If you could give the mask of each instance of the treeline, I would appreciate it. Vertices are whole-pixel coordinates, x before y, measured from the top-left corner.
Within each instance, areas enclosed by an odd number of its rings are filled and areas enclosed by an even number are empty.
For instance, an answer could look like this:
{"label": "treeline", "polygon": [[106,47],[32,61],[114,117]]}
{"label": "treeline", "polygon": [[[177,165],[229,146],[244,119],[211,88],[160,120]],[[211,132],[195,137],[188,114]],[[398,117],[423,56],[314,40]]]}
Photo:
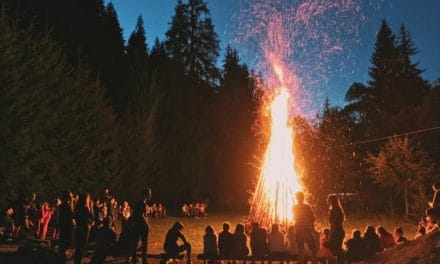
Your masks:
{"label": "treeline", "polygon": [[3,0],[1,4],[0,80],[1,84],[1,189],[3,205],[16,199],[18,195],[35,191],[44,196],[55,197],[65,188],[101,194],[104,186],[109,186],[118,197],[137,199],[140,189],[148,185],[154,189],[154,198],[172,207],[186,201],[209,199],[214,205],[247,205],[248,193],[258,171],[247,163],[259,150],[259,138],[252,130],[256,112],[260,107],[256,83],[258,78],[241,62],[237,51],[229,47],[225,51],[223,67],[217,68],[217,60],[220,54],[219,41],[206,3],[201,0],[178,1],[164,42],[156,39],[153,47],[148,48],[142,16],[138,21],[128,40],[124,40],[116,11],[111,2],[105,6],[103,0],[47,0],[43,1],[23,0]]}
{"label": "treeline", "polygon": [[402,25],[396,35],[384,20],[378,32],[369,70],[370,79],[367,84],[355,83],[349,87],[345,97],[347,103],[343,108],[331,106],[326,102],[322,111],[312,123],[299,118],[295,121],[298,133],[297,147],[300,154],[300,168],[304,169],[303,177],[305,185],[318,205],[324,207],[327,193],[341,193],[349,209],[362,214],[370,212],[403,215],[419,219],[427,205],[427,201],[432,194],[431,186],[433,182],[439,181],[440,147],[440,82],[431,84],[422,78],[423,71],[413,59],[418,52],[406,27]]}
{"label": "treeline", "polygon": [[[222,67],[216,67],[220,53],[218,37],[206,3],[202,0],[178,1],[164,41],[155,40],[153,47],[148,48],[142,16],[138,20],[128,40],[124,40],[116,11],[111,3],[104,5],[103,0],[2,0],[1,4],[0,35],[0,177],[0,207],[14,200],[22,193],[36,192],[49,198],[56,196],[65,188],[101,194],[104,186],[109,186],[118,197],[136,199],[140,189],[148,185],[153,188],[155,199],[173,207],[184,201],[209,199],[210,204],[235,208],[246,205],[259,173],[258,166],[267,138],[264,119],[260,114],[262,103],[261,78],[240,61],[237,51],[229,46],[225,51]],[[386,140],[363,141],[440,125],[440,86],[429,83],[421,77],[422,71],[412,60],[417,51],[407,30],[403,26],[396,36],[384,21],[378,34],[374,52],[371,58],[370,81],[366,84],[354,83],[346,93],[347,105],[343,108],[331,106],[328,102],[314,120],[295,117],[297,164],[305,186],[318,210],[325,206],[327,193],[344,193],[349,211],[404,214],[406,196],[411,212],[420,213],[433,180],[438,180],[440,142],[439,130]]]}

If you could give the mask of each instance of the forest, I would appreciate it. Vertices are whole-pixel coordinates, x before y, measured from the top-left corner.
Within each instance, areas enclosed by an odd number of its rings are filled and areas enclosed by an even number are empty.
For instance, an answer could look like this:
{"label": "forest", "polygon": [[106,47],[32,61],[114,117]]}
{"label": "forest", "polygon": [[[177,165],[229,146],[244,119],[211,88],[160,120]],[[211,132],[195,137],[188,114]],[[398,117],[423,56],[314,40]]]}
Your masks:
{"label": "forest", "polygon": [[[219,208],[247,208],[248,200],[258,178],[260,161],[267,142],[267,118],[261,113],[265,99],[264,78],[242,62],[237,51],[230,45],[222,52],[206,0],[178,0],[164,40],[155,39],[153,47],[147,46],[146,31],[141,15],[126,41],[114,5],[100,0],[1,0],[0,5],[0,174],[0,208],[4,208],[22,195],[35,192],[46,198],[58,197],[64,189],[102,194],[104,187],[110,187],[115,195],[124,199],[137,199],[142,188],[149,185],[153,190],[153,200],[162,202],[171,208],[179,206],[184,201],[208,201],[211,206]],[[325,199],[329,193],[337,193],[342,196],[348,212],[357,214],[374,213],[397,215],[415,218],[425,209],[432,183],[440,179],[440,81],[424,80],[423,70],[414,58],[418,51],[405,24],[393,31],[384,19],[378,31],[370,61],[368,83],[353,83],[347,90],[344,105],[333,106],[327,100],[314,119],[294,115],[296,165],[309,198],[317,212],[326,212]]]}

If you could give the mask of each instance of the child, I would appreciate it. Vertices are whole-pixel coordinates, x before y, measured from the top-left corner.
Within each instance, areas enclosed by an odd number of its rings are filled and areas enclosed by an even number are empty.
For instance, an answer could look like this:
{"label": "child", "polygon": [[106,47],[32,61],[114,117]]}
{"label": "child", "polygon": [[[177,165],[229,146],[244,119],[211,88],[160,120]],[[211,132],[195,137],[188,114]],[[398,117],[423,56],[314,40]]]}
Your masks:
{"label": "child", "polygon": [[205,228],[205,234],[203,238],[204,247],[203,252],[204,256],[210,258],[215,258],[218,256],[217,237],[213,227],[210,225]]}
{"label": "child", "polygon": [[107,256],[111,254],[113,248],[116,243],[116,232],[111,228],[112,224],[112,220],[110,216],[103,219],[103,226],[99,228],[96,232],[96,250],[95,255],[91,263],[104,263]]}
{"label": "child", "polygon": [[249,254],[249,250],[247,246],[247,237],[245,233],[244,232],[244,225],[242,224],[237,224],[234,235],[233,252],[234,257],[236,258],[240,258],[245,257]]}
{"label": "child", "polygon": [[396,243],[393,237],[384,227],[380,226],[377,228],[377,232],[379,236],[379,239],[382,251],[383,250],[392,247],[396,245]]}
{"label": "child", "polygon": [[291,256],[297,256],[298,254],[298,249],[294,225],[290,225],[286,236],[287,242],[287,254]]}
{"label": "child", "polygon": [[365,249],[365,245],[364,241],[361,237],[361,232],[358,230],[354,230],[352,234],[352,238],[350,239],[346,242],[347,248],[347,255],[346,253],[347,262],[351,262],[362,261],[364,258]]}
{"label": "child", "polygon": [[403,236],[403,234],[404,232],[402,227],[399,227],[394,230],[394,235],[396,243],[403,243],[407,241],[408,241],[406,237]]}
{"label": "child", "polygon": [[327,259],[333,259],[333,255],[330,250],[326,247],[323,244],[329,241],[329,237],[330,231],[328,228],[325,228],[320,236],[320,242],[319,240],[320,248],[318,254],[319,257]]}

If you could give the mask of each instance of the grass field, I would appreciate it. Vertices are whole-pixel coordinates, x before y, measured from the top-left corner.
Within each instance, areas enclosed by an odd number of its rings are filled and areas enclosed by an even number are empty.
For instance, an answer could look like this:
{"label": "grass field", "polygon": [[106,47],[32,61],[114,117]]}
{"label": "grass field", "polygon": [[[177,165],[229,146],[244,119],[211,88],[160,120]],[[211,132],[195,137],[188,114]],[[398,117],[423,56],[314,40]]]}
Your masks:
{"label": "grass field", "polygon": [[[212,225],[217,233],[221,232],[223,222],[228,221],[231,225],[232,233],[236,224],[241,222],[244,215],[236,214],[212,214],[207,217],[202,219],[194,218],[186,218],[169,216],[164,218],[154,219],[150,219],[151,231],[149,239],[149,253],[158,253],[162,252],[163,243],[166,233],[175,221],[181,221],[185,227],[183,231],[188,240],[192,245],[193,253],[202,253],[203,249],[203,240],[204,230],[207,225]],[[418,227],[413,224],[403,221],[403,219],[389,219],[381,217],[376,217],[354,218],[347,217],[344,227],[346,234],[346,240],[350,236],[353,229],[360,229],[362,234],[366,225],[372,225],[376,227],[380,225],[384,226],[388,231],[392,232],[395,227],[402,226],[408,239],[413,239],[417,228]],[[316,225],[317,229],[321,230],[322,228],[327,227],[325,221],[319,221]]]}

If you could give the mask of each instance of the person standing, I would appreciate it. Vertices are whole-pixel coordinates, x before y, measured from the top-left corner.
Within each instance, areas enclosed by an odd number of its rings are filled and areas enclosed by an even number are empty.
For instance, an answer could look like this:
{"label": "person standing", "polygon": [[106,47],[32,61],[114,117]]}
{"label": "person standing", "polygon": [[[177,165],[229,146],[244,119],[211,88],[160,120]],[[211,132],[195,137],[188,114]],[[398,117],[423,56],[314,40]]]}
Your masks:
{"label": "person standing", "polygon": [[145,264],[147,263],[147,256],[148,242],[149,228],[150,230],[148,219],[148,206],[147,202],[151,199],[152,193],[151,188],[146,188],[141,194],[142,200],[135,204],[131,218],[133,222],[134,230],[134,246],[132,249],[132,263],[137,263],[137,244],[140,239],[142,246],[142,263]]}
{"label": "person standing", "polygon": [[38,230],[38,234],[37,234],[40,239],[45,240],[49,224],[50,221],[54,212],[54,208],[50,208],[48,202],[44,202],[41,206],[40,211],[40,217],[38,221],[38,224],[39,226],[37,230]]}
{"label": "person standing", "polygon": [[298,255],[299,263],[305,263],[304,252],[304,246],[306,243],[311,252],[311,260],[312,264],[317,264],[317,245],[314,236],[314,225],[315,217],[313,212],[310,206],[304,203],[304,196],[303,192],[296,192],[296,198],[297,204],[293,207],[295,224],[297,242],[299,254]]}
{"label": "person standing", "polygon": [[75,249],[74,264],[81,264],[82,254],[84,249],[87,243],[89,234],[90,228],[93,222],[93,214],[91,209],[90,196],[88,193],[80,194],[78,201],[76,205],[74,214],[74,218],[76,222],[75,237]]}
{"label": "person standing", "polygon": [[345,236],[345,232],[343,228],[343,223],[345,219],[345,215],[339,200],[337,196],[333,194],[329,195],[327,200],[329,207],[329,214],[328,216],[330,224],[330,230],[329,239],[325,246],[330,249],[333,255],[337,257],[337,263],[344,263],[344,252],[342,248],[342,244]]}
{"label": "person standing", "polygon": [[59,249],[58,253],[64,258],[65,258],[66,249],[72,245],[72,240],[73,230],[76,224],[75,222],[73,210],[73,194],[69,191],[65,191],[62,196],[61,200],[61,204],[59,208],[58,222],[59,236]]}

